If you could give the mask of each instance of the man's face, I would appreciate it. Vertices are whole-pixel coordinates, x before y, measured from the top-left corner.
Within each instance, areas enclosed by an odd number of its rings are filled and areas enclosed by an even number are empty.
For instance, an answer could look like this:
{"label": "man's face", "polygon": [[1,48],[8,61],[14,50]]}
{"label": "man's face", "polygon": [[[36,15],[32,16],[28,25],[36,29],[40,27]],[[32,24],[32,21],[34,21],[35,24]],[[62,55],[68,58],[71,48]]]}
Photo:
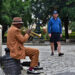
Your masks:
{"label": "man's face", "polygon": [[22,24],[20,23],[16,25],[18,26],[16,27],[21,28],[22,26]]}
{"label": "man's face", "polygon": [[56,18],[58,17],[58,14],[53,14],[53,17]]}

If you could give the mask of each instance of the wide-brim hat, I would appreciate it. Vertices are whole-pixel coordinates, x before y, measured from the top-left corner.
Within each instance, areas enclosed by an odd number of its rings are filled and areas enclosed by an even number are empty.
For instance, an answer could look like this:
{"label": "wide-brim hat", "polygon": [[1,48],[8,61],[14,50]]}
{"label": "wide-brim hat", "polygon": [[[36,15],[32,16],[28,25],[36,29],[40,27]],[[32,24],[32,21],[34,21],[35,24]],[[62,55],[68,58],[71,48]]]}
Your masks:
{"label": "wide-brim hat", "polygon": [[12,24],[14,25],[15,24],[23,24],[25,22],[23,22],[21,17],[14,17],[13,20]]}

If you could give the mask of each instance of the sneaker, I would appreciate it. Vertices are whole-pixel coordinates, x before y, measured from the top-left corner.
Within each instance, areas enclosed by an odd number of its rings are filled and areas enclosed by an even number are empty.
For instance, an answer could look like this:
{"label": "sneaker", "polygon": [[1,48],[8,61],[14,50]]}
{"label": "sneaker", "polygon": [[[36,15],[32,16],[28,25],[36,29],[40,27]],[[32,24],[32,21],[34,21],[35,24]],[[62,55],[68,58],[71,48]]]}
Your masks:
{"label": "sneaker", "polygon": [[33,69],[34,70],[27,70],[27,74],[40,74],[40,72],[38,72]]}
{"label": "sneaker", "polygon": [[37,66],[33,68],[35,69],[33,70],[43,70],[43,67]]}
{"label": "sneaker", "polygon": [[63,56],[65,54],[63,53],[59,53],[58,56]]}
{"label": "sneaker", "polygon": [[54,52],[52,52],[51,55],[52,57],[54,54]]}

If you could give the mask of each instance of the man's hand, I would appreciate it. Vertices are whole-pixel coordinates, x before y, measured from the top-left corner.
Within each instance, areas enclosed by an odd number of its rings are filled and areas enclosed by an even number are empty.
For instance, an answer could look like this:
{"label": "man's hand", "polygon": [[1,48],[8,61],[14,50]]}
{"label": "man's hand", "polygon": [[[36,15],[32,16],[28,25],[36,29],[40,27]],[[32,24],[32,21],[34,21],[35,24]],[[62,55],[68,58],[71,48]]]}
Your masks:
{"label": "man's hand", "polygon": [[60,37],[62,37],[62,34],[60,34]]}
{"label": "man's hand", "polygon": [[50,39],[51,38],[51,34],[49,34]]}
{"label": "man's hand", "polygon": [[30,35],[31,31],[31,29],[29,29],[25,32]]}

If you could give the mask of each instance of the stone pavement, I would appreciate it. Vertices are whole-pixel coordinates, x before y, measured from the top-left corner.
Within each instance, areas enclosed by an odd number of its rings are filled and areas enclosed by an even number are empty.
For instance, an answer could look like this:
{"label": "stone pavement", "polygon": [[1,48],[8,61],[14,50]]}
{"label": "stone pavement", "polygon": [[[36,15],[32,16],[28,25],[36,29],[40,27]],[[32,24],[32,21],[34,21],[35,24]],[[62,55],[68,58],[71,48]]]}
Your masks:
{"label": "stone pavement", "polygon": [[[43,65],[44,70],[43,71],[44,73],[39,74],[42,75],[75,75],[75,44],[71,45],[62,45],[61,49],[62,53],[63,51],[65,55],[62,57],[58,57],[58,55],[57,51],[55,51],[55,55],[54,56],[50,56],[51,50],[49,45],[47,46],[25,46],[27,47],[38,48],[40,51],[40,55],[39,59],[41,64],[42,67]],[[26,69],[25,66],[23,72],[22,70],[22,75],[28,75],[26,73]],[[21,60],[22,62],[28,60],[29,62],[29,60],[28,56],[25,60]],[[3,51],[4,49],[6,46],[7,45],[3,45]],[[3,53],[4,55],[4,50]]]}

